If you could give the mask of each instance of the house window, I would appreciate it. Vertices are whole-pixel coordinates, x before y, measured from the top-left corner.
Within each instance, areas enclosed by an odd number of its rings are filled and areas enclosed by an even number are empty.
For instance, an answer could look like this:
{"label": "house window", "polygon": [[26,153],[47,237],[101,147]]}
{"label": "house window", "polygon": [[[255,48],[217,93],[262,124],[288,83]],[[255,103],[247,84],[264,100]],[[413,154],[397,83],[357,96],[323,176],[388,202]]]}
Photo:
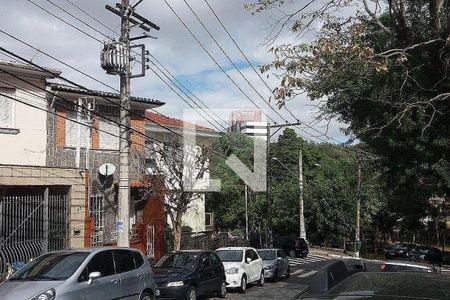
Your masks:
{"label": "house window", "polygon": [[66,128],[66,146],[71,147],[76,147],[78,138],[78,126],[80,126],[80,147],[86,147],[90,138],[90,129],[87,125],[88,124],[86,116],[81,115],[81,123],[86,125],[82,125],[77,123],[77,112],[73,111],[67,111]]}
{"label": "house window", "polygon": [[11,96],[9,97],[15,97],[15,89],[5,88],[0,88],[0,128],[14,128],[15,124],[14,125],[15,107],[15,101],[3,95]]}
{"label": "house window", "polygon": [[212,226],[212,213],[206,213],[205,216],[205,226]]}
{"label": "house window", "polygon": [[107,118],[115,122],[113,122],[103,119],[99,119],[99,145],[100,149],[113,150],[119,150],[119,125],[116,123],[119,123],[119,117],[117,116],[108,115]]}

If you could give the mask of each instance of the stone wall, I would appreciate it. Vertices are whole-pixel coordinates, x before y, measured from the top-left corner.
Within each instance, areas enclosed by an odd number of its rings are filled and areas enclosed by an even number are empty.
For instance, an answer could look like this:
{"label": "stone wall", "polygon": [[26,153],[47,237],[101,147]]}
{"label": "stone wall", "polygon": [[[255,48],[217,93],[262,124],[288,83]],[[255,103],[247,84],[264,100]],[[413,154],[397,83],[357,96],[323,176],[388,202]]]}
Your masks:
{"label": "stone wall", "polygon": [[[117,199],[116,186],[119,181],[119,150],[111,150],[99,149],[98,117],[94,117],[94,127],[92,137],[92,149],[90,150],[89,167],[90,178],[89,183],[91,195],[103,195],[105,200],[104,229],[104,238],[106,241],[116,239],[114,234],[116,227],[117,205]],[[74,168],[76,164],[76,148],[66,146],[65,138],[66,130],[65,108],[56,104],[54,110],[58,116],[51,114],[47,114],[47,166],[51,167],[66,168]],[[143,177],[142,165],[142,157],[139,152],[143,150],[144,138],[140,135],[135,133],[130,135],[130,139],[133,143],[130,148],[130,180],[135,181],[140,181]],[[105,163],[110,163],[115,165],[117,169],[111,180],[106,181],[98,172],[99,166]],[[144,119],[133,117],[130,122],[131,126],[142,132],[144,131]],[[86,169],[86,149],[81,147],[80,156],[80,170]],[[110,114],[118,111],[116,110],[100,112]]]}
{"label": "stone wall", "polygon": [[0,165],[0,186],[12,186],[16,187],[25,186],[59,186],[70,187],[68,196],[70,205],[70,218],[68,238],[69,238],[69,246],[72,248],[84,247],[84,238],[85,232],[84,228],[85,212],[85,194],[84,173],[76,169],[25,166]]}

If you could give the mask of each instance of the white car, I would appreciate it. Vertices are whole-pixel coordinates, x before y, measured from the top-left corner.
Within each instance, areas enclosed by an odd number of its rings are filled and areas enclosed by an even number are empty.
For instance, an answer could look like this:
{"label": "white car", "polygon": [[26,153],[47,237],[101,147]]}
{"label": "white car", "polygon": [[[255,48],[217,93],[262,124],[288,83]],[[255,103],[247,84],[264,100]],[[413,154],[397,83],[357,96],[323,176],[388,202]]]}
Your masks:
{"label": "white car", "polygon": [[217,249],[216,252],[223,264],[225,269],[227,288],[238,288],[243,294],[246,290],[248,283],[257,282],[261,287],[264,283],[263,262],[255,249],[250,247],[226,247]]}

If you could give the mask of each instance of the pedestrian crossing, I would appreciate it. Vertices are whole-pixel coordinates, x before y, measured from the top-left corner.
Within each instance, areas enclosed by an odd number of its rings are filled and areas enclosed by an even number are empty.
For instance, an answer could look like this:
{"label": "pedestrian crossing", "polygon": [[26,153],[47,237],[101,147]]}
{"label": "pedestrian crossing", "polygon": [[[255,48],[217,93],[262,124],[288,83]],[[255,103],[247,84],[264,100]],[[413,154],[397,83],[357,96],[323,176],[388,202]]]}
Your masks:
{"label": "pedestrian crossing", "polygon": [[299,266],[314,263],[325,261],[330,259],[330,257],[318,255],[309,255],[305,258],[289,258],[289,262],[290,266],[296,267]]}

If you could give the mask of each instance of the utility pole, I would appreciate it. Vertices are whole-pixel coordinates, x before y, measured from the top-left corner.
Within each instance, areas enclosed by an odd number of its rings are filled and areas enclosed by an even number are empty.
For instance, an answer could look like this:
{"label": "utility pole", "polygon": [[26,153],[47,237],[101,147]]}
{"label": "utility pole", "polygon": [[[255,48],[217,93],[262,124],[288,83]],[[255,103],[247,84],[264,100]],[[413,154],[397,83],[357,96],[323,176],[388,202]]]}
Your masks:
{"label": "utility pole", "polygon": [[359,159],[358,158],[357,183],[357,193],[356,214],[356,218],[355,239],[355,257],[359,257],[360,245],[360,216],[361,196],[361,163]]}
{"label": "utility pole", "polygon": [[268,207],[267,214],[267,223],[266,229],[267,235],[266,244],[268,248],[273,248],[272,229],[272,202],[271,195],[272,197],[271,180],[271,169],[270,146],[270,140],[271,136],[270,131],[270,125],[271,124],[267,123],[266,134],[266,140],[267,144],[266,149],[266,158],[267,162],[266,177],[266,199]]}
{"label": "utility pole", "polygon": [[[267,247],[272,248],[273,246],[273,241],[272,218],[272,200],[271,167],[270,146],[270,140],[272,136],[278,132],[281,128],[286,127],[301,125],[300,121],[295,123],[276,124],[272,125],[267,122],[266,131],[266,138],[267,142],[266,153],[267,164],[266,179],[266,200],[268,205],[267,216],[267,222],[268,238]],[[271,134],[270,128],[277,128],[273,134]]]}
{"label": "utility pole", "polygon": [[[121,34],[119,42],[112,40],[106,41],[101,54],[101,66],[109,75],[120,75],[120,112],[119,143],[119,179],[118,202],[118,219],[117,224],[118,242],[118,246],[129,246],[130,222],[130,188],[129,184],[130,178],[129,174],[130,130],[130,111],[131,107],[130,98],[130,79],[145,76],[145,70],[148,68],[146,62],[149,60],[144,57],[149,53],[145,49],[144,44],[130,46],[130,42],[139,39],[150,38],[151,36],[145,33],[142,36],[130,38],[130,23],[148,32],[152,29],[159,30],[158,26],[135,12],[135,8],[143,1],[141,0],[132,6],[130,6],[129,0],[122,0],[121,3],[116,3],[116,7],[104,6],[107,10],[117,15],[121,18]],[[132,60],[131,53],[131,48],[140,48],[141,64],[142,68],[139,74],[131,74],[130,61]]]}
{"label": "utility pole", "polygon": [[246,231],[246,236],[245,234],[247,240],[249,240],[249,234],[248,217],[248,187],[245,183],[245,213]]}
{"label": "utility pole", "polygon": [[[121,105],[120,112],[120,126],[119,137],[120,135],[119,148],[120,155],[119,162],[119,179],[118,202],[118,222],[117,226],[118,234],[118,246],[129,246],[130,199],[129,172],[129,129],[128,131],[130,120],[129,116],[130,104],[130,65],[128,61],[124,71],[120,76],[120,101]],[[129,53],[130,45],[129,37],[130,33],[129,20],[130,9],[129,4],[129,0],[122,0],[121,33],[120,42],[125,48],[125,53]]]}
{"label": "utility pole", "polygon": [[302,150],[300,150],[299,153],[299,218],[300,234],[300,238],[304,238],[306,242],[306,230],[304,216],[304,202],[303,193],[304,189],[303,176],[303,167]]}

